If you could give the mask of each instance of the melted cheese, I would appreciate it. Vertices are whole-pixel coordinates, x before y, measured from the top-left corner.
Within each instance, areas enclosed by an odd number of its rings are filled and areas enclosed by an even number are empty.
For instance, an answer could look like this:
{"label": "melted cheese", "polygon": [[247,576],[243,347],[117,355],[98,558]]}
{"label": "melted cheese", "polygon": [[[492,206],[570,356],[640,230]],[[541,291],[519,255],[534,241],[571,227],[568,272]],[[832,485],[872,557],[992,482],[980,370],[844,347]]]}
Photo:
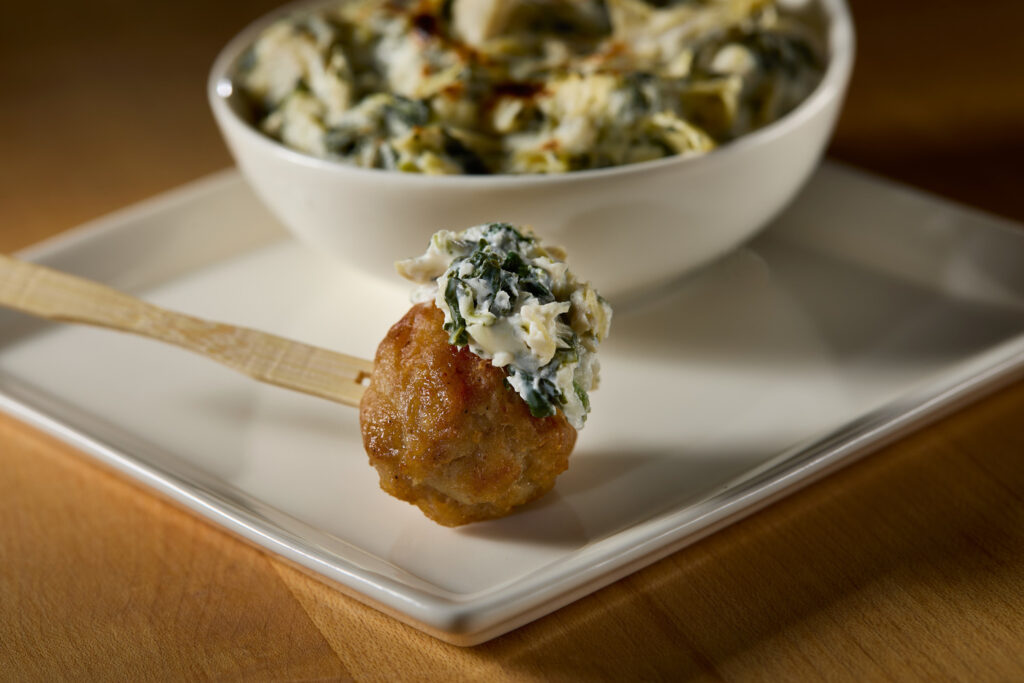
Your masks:
{"label": "melted cheese", "polygon": [[[659,2],[637,0],[455,0],[454,7],[444,0],[342,0],[315,10],[304,10],[268,28],[254,44],[239,74],[240,87],[264,113],[258,123],[265,132],[306,153],[364,166],[428,174],[477,173],[554,173],[640,162],[675,154],[699,154],[775,120],[795,107],[817,84],[823,71],[821,37],[801,22],[796,3],[779,0],[718,0]],[[399,125],[411,101],[424,113]]]}

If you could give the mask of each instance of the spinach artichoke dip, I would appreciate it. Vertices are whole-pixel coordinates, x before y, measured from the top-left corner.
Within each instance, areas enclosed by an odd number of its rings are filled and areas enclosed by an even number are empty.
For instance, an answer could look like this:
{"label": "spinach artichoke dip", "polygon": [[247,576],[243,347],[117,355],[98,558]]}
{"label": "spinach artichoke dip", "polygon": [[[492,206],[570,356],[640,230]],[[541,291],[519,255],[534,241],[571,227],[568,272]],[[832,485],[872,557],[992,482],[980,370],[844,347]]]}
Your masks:
{"label": "spinach artichoke dip", "polygon": [[239,65],[236,84],[252,105],[254,120],[262,131],[301,152],[358,166],[427,174],[521,174],[554,173],[630,164],[669,156],[699,154],[778,119],[799,104],[817,85],[824,70],[820,38],[797,13],[785,11],[782,0],[338,0],[333,4],[295,14],[270,26],[258,38]]}
{"label": "spinach artichoke dip", "polygon": [[590,408],[588,392],[597,387],[599,374],[597,347],[608,333],[613,310],[589,283],[579,281],[564,262],[565,254],[560,249],[542,246],[534,235],[505,223],[489,223],[456,233],[442,230],[434,235],[424,255],[395,264],[400,274],[421,286],[414,296],[414,301],[432,301],[444,313],[444,328],[453,346],[468,346],[473,353],[506,371],[507,382],[529,406],[533,417],[550,417],[560,410],[575,429],[582,428]]}

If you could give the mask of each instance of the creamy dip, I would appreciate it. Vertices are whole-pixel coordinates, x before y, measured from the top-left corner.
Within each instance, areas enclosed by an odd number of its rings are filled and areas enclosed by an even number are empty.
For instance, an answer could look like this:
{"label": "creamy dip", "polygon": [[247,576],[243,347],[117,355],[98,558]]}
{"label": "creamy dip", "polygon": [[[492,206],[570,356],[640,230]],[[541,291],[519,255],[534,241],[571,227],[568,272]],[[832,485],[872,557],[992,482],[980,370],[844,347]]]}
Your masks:
{"label": "creamy dip", "polygon": [[296,150],[365,167],[431,174],[490,173],[552,173],[629,164],[668,156],[699,154],[773,121],[797,106],[819,82],[824,64],[818,36],[798,15],[782,10],[780,0],[341,0],[285,18],[266,29],[241,61],[236,81],[253,105],[256,122],[263,131]]}
{"label": "creamy dip", "polygon": [[543,246],[529,231],[501,222],[473,227],[459,233],[440,231],[433,236],[424,255],[395,264],[405,278],[421,285],[414,297],[418,302],[432,299],[445,316],[445,328],[453,345],[468,346],[472,352],[506,371],[508,384],[524,399],[535,417],[552,416],[560,409],[574,427],[581,428],[590,409],[589,392],[597,387],[599,377],[598,346],[608,333],[613,310],[587,282],[580,282],[567,267],[562,250]]}

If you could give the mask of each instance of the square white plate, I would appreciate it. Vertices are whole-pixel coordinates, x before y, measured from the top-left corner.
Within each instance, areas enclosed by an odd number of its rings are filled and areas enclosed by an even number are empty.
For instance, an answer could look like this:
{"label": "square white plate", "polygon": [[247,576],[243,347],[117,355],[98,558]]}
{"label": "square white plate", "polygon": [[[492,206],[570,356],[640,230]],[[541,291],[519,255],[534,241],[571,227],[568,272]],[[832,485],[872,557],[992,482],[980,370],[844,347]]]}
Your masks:
{"label": "square white plate", "polygon": [[[593,396],[594,412],[554,492],[510,518],[450,530],[431,523],[414,508],[382,493],[362,449],[355,410],[261,385],[178,349],[98,329],[63,327],[0,310],[0,408],[44,429],[227,529],[300,565],[355,597],[449,642],[468,646],[495,637],[565,605],[762,507],[1013,375],[1024,365],[1024,232],[1010,224],[826,163],[792,207],[753,243],[644,302],[619,306],[602,359],[603,385]],[[31,250],[25,257],[111,284],[169,308],[256,328],[370,358],[379,339],[408,306],[406,285],[373,281],[345,271],[291,241],[234,172],[226,172],[103,219]]]}

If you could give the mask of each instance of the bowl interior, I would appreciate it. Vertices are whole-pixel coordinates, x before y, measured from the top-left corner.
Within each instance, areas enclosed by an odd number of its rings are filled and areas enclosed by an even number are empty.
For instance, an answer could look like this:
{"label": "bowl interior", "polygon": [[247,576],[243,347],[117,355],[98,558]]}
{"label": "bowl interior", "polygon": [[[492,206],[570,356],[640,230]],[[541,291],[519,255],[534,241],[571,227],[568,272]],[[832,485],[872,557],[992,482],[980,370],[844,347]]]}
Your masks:
{"label": "bowl interior", "polygon": [[695,156],[674,156],[624,165],[554,174],[505,174],[432,176],[361,167],[296,151],[260,131],[253,123],[254,115],[251,106],[232,81],[245,52],[265,28],[279,19],[302,10],[336,3],[340,0],[300,0],[281,7],[253,22],[232,39],[219,54],[212,68],[208,82],[209,100],[221,124],[244,129],[241,134],[251,138],[248,142],[273,147],[275,153],[293,162],[346,174],[371,174],[386,182],[456,185],[461,184],[479,185],[580,182],[592,177],[649,172],[660,167],[699,163],[708,156],[731,154],[797,127],[832,100],[843,97],[852,69],[854,54],[854,35],[852,19],[845,0],[812,0],[786,3],[801,7],[802,18],[824,38],[827,51],[825,72],[815,89],[794,109],[771,123],[718,146],[706,154]]}

